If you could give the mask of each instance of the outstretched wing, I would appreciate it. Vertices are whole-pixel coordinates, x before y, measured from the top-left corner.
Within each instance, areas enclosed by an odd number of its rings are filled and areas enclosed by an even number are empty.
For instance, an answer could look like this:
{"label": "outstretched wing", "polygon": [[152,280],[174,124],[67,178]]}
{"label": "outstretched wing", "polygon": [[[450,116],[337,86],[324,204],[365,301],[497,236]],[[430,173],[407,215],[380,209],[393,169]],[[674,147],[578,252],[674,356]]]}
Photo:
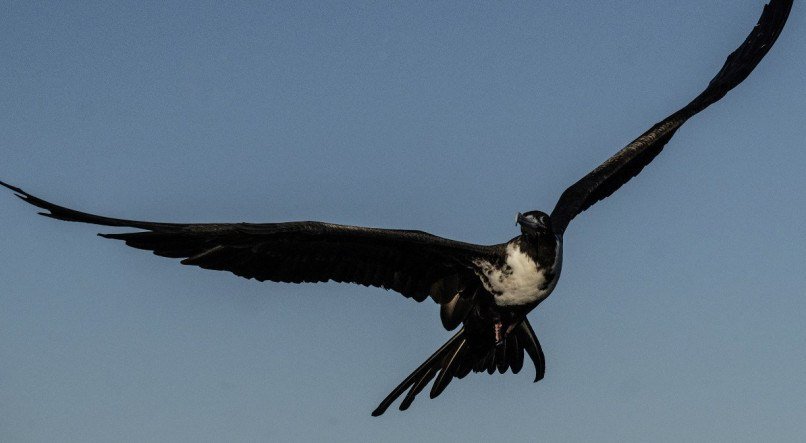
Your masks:
{"label": "outstretched wing", "polygon": [[557,233],[562,234],[572,219],[598,201],[609,196],[638,173],[658,155],[680,126],[693,116],[720,99],[729,91],[745,79],[770,49],[782,30],[792,7],[793,0],[772,0],[764,9],[758,23],[742,45],[729,55],[723,67],[711,81],[705,90],[687,105],[651,128],[584,177],[564,191],[551,214],[553,228]]}
{"label": "outstretched wing", "polygon": [[450,240],[419,231],[378,229],[317,222],[198,224],[160,223],[109,218],[77,211],[50,203],[13,186],[0,182],[4,186],[14,191],[25,201],[46,211],[39,214],[61,220],[109,226],[137,228],[143,231],[114,234],[98,234],[102,237],[123,240],[128,246],[153,251],[156,255],[183,259],[180,263],[209,269],[229,271],[241,277],[292,283],[333,281],[346,282],[391,289],[420,302],[430,295],[439,303],[449,305],[463,289],[468,278],[474,278],[471,261],[481,257],[491,260],[501,251],[502,245],[482,246]]}

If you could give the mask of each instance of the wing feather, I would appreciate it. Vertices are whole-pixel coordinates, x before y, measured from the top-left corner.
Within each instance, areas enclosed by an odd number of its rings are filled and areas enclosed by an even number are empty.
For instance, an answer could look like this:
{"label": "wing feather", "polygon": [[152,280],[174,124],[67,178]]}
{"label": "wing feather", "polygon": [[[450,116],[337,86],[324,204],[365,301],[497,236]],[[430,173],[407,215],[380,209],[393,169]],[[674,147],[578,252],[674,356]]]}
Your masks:
{"label": "wing feather", "polygon": [[717,101],[746,78],[774,44],[785,24],[793,4],[793,0],[773,0],[765,6],[759,21],[747,38],[728,58],[716,76],[711,80],[706,89],[687,105],[655,125],[588,174],[564,191],[551,214],[553,229],[559,234],[563,233],[572,219],[595,203],[609,196],[638,173],[657,156],[679,128],[690,118]]}
{"label": "wing feather", "polygon": [[472,260],[482,257],[492,260],[503,250],[503,245],[483,246],[450,240],[420,231],[368,228],[311,221],[255,224],[244,223],[210,224],[159,223],[111,218],[78,211],[50,203],[9,184],[1,183],[27,202],[44,210],[41,214],[55,219],[108,226],[137,228],[143,231],[99,235],[106,238],[120,240],[132,247],[151,251],[157,255],[182,259],[180,263],[208,269],[228,271],[245,278],[293,283],[335,281],[390,289],[421,302],[430,295],[439,302],[450,300],[455,293],[443,295],[442,290],[453,290],[461,285],[458,280],[475,277],[472,271]]}

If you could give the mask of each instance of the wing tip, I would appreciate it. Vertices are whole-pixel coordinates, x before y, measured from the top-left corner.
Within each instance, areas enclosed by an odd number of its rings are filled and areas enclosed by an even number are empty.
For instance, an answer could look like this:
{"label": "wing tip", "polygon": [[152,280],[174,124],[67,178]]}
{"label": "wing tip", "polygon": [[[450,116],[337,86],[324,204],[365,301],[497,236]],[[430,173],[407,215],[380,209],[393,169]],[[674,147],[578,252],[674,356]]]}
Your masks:
{"label": "wing tip", "polygon": [[64,208],[59,207],[59,206],[37,197],[27,192],[20,188],[0,180],[0,185],[9,189],[15,193],[14,195],[30,205],[37,207],[44,210],[36,213],[46,217],[53,218],[58,220],[71,221],[71,220],[59,215],[58,212]]}
{"label": "wing tip", "polygon": [[[4,181],[0,180],[0,184],[13,192],[14,196],[28,203],[41,208],[48,210],[48,209],[39,205],[35,201],[37,198],[20,188],[12,185]],[[39,214],[46,216],[50,214],[41,212]]]}
{"label": "wing tip", "polygon": [[0,185],[20,194],[25,194],[25,192],[21,189],[1,180],[0,181]]}

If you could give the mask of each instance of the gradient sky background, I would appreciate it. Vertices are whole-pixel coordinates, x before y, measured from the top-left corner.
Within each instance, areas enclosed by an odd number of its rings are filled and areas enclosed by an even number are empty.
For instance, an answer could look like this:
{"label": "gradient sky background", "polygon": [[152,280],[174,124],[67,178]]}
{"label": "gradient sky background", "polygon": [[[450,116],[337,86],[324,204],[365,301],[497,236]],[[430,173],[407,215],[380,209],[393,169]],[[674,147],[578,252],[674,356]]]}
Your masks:
{"label": "gradient sky background", "polygon": [[[385,290],[337,284],[293,285],[255,282],[189,267],[93,236],[99,228],[48,220],[6,192],[0,200],[0,441],[284,440],[393,441],[527,440],[799,440],[806,434],[806,234],[806,135],[806,28],[803,5],[797,4],[779,41],[755,72],[727,97],[685,125],[655,162],[616,194],[575,220],[566,234],[564,273],[553,296],[530,315],[547,357],[547,378],[535,385],[531,366],[518,375],[475,375],[454,383],[435,401],[421,395],[407,413],[369,414],[390,390],[448,338],[433,302],[418,304]],[[403,2],[395,4],[315,2],[218,3],[3,2],[0,6],[0,178],[57,203],[113,216],[164,221],[281,221],[310,219],[371,226],[422,229],[449,238],[496,244],[516,235],[515,212],[551,208],[564,189],[654,123],[682,106],[702,89],[757,22],[763,0],[575,2]]]}

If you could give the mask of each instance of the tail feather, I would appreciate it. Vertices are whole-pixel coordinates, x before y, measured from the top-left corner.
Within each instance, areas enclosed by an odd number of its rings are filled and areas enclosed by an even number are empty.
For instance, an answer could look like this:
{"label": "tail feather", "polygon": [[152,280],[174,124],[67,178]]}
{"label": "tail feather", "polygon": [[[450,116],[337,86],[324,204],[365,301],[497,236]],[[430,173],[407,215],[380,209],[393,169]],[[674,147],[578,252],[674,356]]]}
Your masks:
{"label": "tail feather", "polygon": [[415,398],[427,385],[437,374],[437,367],[433,366],[435,367],[431,367],[429,371],[413,385],[404,399],[401,403],[399,407],[400,411],[405,411],[411,405]]}
{"label": "tail feather", "polygon": [[500,374],[502,374],[509,368],[509,363],[507,353],[508,343],[505,341],[497,346],[496,347],[496,353],[495,360],[497,369]]}
{"label": "tail feather", "polygon": [[491,375],[495,372],[496,368],[496,362],[495,358],[496,358],[497,349],[493,348],[487,355],[486,360],[486,370],[489,375]]}
{"label": "tail feather", "polygon": [[464,358],[467,351],[467,339],[463,339],[457,346],[455,351],[450,354],[451,356],[447,359],[435,381],[430,392],[430,398],[435,398],[442,392],[453,379],[459,364]]}
{"label": "tail feather", "polygon": [[473,360],[468,358],[463,358],[460,362],[459,366],[456,371],[454,375],[457,379],[462,379],[470,373],[473,369]]}
{"label": "tail feather", "polygon": [[510,354],[511,362],[510,366],[513,374],[518,374],[523,366],[524,348],[520,345],[520,341],[518,338],[518,334],[513,334],[507,338],[508,342],[511,346],[513,350]]}
{"label": "tail feather", "polygon": [[524,320],[518,327],[519,336],[524,340],[524,348],[534,363],[536,370],[536,374],[534,382],[541,380],[545,374],[545,358],[540,344],[531,326],[528,321]]}
{"label": "tail feather", "polygon": [[400,396],[403,392],[422,378],[428,377],[428,381],[435,375],[436,371],[431,369],[436,369],[441,365],[441,361],[444,357],[464,336],[464,328],[463,328],[449,340],[421,365],[416,369],[387,396],[373,412],[371,416],[380,416],[390,406],[392,402]]}
{"label": "tail feather", "polygon": [[374,417],[384,413],[393,402],[408,390],[406,395],[399,406],[400,411],[408,409],[418,394],[422,392],[429,383],[436,378],[428,395],[432,398],[439,396],[454,378],[463,378],[471,372],[487,372],[491,374],[497,370],[502,374],[508,369],[517,374],[523,367],[525,351],[535,365],[536,375],[535,381],[542,379],[545,373],[545,359],[540,345],[528,320],[524,319],[499,346],[486,347],[474,342],[473,335],[469,335],[464,327],[433,354],[398,385],[379,405],[372,413]]}

